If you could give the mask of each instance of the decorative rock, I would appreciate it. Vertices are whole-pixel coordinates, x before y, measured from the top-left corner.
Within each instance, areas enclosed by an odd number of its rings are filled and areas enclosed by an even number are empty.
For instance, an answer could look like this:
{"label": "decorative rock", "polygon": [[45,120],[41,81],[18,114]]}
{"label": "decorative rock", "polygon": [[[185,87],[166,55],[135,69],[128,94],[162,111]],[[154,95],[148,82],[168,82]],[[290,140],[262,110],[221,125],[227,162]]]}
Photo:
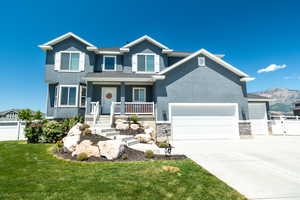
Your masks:
{"label": "decorative rock", "polygon": [[167,136],[159,136],[161,137],[157,137],[156,140],[158,143],[161,142],[167,142],[168,140]]}
{"label": "decorative rock", "polygon": [[151,135],[149,136],[154,137],[154,129],[151,127],[149,127],[144,130],[145,133]]}
{"label": "decorative rock", "polygon": [[72,156],[75,156],[80,154],[81,153],[86,153],[88,157],[94,156],[95,157],[100,157],[100,155],[99,148],[97,146],[93,146],[91,141],[89,140],[83,140],[81,143],[76,146],[76,150],[72,153]]}
{"label": "decorative rock", "polygon": [[146,129],[150,128],[150,125],[148,123],[144,123],[143,125],[144,129]]}
{"label": "decorative rock", "polygon": [[116,129],[121,130],[128,130],[129,128],[129,124],[119,123],[116,125]]}
{"label": "decorative rock", "polygon": [[124,144],[121,143],[123,142],[116,140],[108,140],[106,141],[99,141],[98,144],[98,148],[99,146],[101,156],[105,156],[108,160],[112,160],[118,158],[124,151]]}
{"label": "decorative rock", "polygon": [[75,126],[70,129],[66,137],[63,138],[64,148],[68,150],[69,151],[73,152],[74,151],[77,144],[79,142],[81,133],[80,128],[82,124],[81,123],[77,123]]}
{"label": "decorative rock", "polygon": [[136,139],[141,143],[147,143],[151,141],[152,139],[151,135],[149,134],[138,134],[135,136],[135,140]]}
{"label": "decorative rock", "polygon": [[127,121],[122,119],[117,119],[115,122],[115,124],[122,123],[127,123]]}
{"label": "decorative rock", "polygon": [[137,124],[131,124],[130,127],[132,130],[138,130],[139,129],[139,125]]}

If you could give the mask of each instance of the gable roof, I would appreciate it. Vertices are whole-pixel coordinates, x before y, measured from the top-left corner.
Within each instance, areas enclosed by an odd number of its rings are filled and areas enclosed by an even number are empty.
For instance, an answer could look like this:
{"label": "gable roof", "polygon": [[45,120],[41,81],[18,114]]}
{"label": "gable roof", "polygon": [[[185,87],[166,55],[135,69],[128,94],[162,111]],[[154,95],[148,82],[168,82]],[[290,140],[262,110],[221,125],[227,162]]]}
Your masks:
{"label": "gable roof", "polygon": [[52,40],[43,44],[38,46],[40,48],[44,50],[52,50],[52,46],[68,38],[72,37],[85,44],[90,47],[96,48],[97,47],[83,39],[71,32],[69,32]]}
{"label": "gable roof", "polygon": [[233,66],[226,62],[221,59],[215,55],[211,54],[211,53],[204,49],[200,49],[194,53],[175,63],[159,73],[160,74],[164,74],[168,72],[188,61],[197,56],[200,54],[202,54],[208,57],[214,61],[218,63],[229,70],[241,77],[246,78],[250,78],[250,76],[243,72],[239,70]]}
{"label": "gable roof", "polygon": [[129,43],[122,47],[123,48],[128,48],[145,40],[146,40],[157,46],[163,48],[161,49],[166,49],[171,50],[166,46],[164,45],[150,37],[146,35],[143,36]]}

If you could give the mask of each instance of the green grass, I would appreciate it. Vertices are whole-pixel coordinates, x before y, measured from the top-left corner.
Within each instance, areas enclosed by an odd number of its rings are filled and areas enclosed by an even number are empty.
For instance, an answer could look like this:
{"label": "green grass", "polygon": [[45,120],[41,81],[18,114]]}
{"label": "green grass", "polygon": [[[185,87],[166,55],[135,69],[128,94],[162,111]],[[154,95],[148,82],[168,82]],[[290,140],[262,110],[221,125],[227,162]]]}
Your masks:
{"label": "green grass", "polygon": [[[88,163],[70,162],[56,159],[48,152],[51,145],[41,144],[26,144],[23,142],[0,142],[0,199],[7,199],[11,200],[18,199],[43,200],[83,200],[130,200],[128,199],[141,200],[146,199],[152,200],[169,199],[173,200],[177,199],[182,200],[216,200],[245,199],[243,196],[201,168],[190,160],[174,161],[125,162]],[[170,165],[180,168],[179,172],[173,173],[164,171],[160,168],[164,165]]]}

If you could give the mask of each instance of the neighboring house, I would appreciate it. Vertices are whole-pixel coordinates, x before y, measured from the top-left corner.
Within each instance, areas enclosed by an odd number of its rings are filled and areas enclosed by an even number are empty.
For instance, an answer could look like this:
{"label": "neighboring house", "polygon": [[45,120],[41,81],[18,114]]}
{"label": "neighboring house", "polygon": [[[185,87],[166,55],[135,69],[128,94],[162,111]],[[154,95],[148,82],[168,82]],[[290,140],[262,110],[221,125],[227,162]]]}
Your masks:
{"label": "neighboring house", "polygon": [[10,120],[10,121],[14,120],[18,120],[18,111],[20,110],[15,109],[11,109],[9,110],[8,110],[0,112],[0,120],[4,121],[5,120]]}
{"label": "neighboring house", "polygon": [[296,116],[300,116],[300,101],[298,101],[294,103],[293,106],[293,114]]}
{"label": "neighboring house", "polygon": [[[47,118],[63,118],[77,116],[83,116],[87,118],[99,110],[100,118],[104,115],[109,115],[113,117],[117,115],[125,116],[136,114],[143,116],[152,116],[157,126],[158,135],[171,134],[173,139],[222,138],[236,138],[244,134],[251,135],[251,117],[258,118],[256,112],[268,112],[268,98],[258,97],[253,98],[247,96],[246,82],[255,80],[248,75],[223,60],[223,55],[212,54],[203,48],[195,52],[176,51],[164,45],[148,36],[144,36],[122,46],[113,48],[97,47],[72,33],[67,33],[38,47],[46,51],[45,81],[48,85]],[[261,121],[265,122],[266,118],[264,115]],[[254,109],[253,113],[248,109]]]}

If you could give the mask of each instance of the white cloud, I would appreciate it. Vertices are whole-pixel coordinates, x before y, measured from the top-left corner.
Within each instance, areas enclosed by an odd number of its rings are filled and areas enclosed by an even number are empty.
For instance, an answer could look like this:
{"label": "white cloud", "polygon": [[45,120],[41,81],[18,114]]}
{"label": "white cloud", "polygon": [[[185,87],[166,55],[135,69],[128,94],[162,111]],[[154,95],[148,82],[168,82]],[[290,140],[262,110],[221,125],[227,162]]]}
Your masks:
{"label": "white cloud", "polygon": [[272,64],[268,66],[269,67],[263,68],[258,70],[257,73],[270,72],[275,71],[279,69],[283,69],[287,67],[287,66],[286,64],[280,65]]}

